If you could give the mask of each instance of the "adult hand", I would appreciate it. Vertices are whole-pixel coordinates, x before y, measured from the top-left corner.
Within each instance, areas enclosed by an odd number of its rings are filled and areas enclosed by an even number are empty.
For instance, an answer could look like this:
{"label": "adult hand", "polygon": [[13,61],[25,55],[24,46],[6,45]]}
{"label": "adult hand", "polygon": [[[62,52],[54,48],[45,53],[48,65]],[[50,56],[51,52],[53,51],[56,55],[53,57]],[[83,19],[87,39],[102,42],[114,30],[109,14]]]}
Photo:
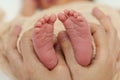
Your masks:
{"label": "adult hand", "polygon": [[8,39],[9,41],[9,45],[7,47],[6,52],[7,52],[6,56],[8,59],[9,65],[13,73],[16,77],[19,80],[71,80],[70,74],[68,69],[62,56],[59,47],[56,47],[56,51],[58,58],[58,63],[56,67],[52,70],[51,71],[49,70],[45,67],[43,65],[36,56],[33,48],[31,37],[32,31],[30,31],[26,32],[22,38],[21,42],[20,43],[21,53],[18,52],[16,45],[17,39],[21,30],[21,28],[20,27],[16,27],[10,34]]}
{"label": "adult hand", "polygon": [[78,64],[74,56],[74,52],[70,41],[68,37],[66,32],[60,32],[58,38],[60,44],[65,56],[66,61],[70,69],[72,76],[73,80],[104,80],[112,80],[112,77],[113,79],[116,68],[116,62],[119,51],[119,40],[115,29],[111,21],[108,16],[107,16],[102,12],[98,9],[96,7],[93,11],[93,14],[98,20],[101,24],[102,25],[91,24],[91,33],[94,39],[96,50],[96,55],[94,59],[93,59],[91,63],[88,67],[84,67]]}

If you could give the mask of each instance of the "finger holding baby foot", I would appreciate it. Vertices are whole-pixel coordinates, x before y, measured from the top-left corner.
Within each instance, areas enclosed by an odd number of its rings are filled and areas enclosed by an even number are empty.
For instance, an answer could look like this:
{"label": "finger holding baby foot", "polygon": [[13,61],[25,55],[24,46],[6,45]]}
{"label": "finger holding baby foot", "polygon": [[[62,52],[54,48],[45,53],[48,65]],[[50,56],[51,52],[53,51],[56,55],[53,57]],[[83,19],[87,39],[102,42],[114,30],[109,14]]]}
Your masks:
{"label": "finger holding baby foot", "polygon": [[58,17],[60,21],[62,21],[66,29],[66,31],[69,37],[75,53],[74,56],[75,54],[76,59],[80,65],[84,66],[88,66],[90,63],[92,56],[92,44],[91,37],[90,28],[87,22],[83,16],[79,13],[75,11],[71,10],[65,10],[64,13],[62,13],[58,14]]}
{"label": "finger holding baby foot", "polygon": [[59,33],[58,36],[58,40],[61,48],[64,54],[65,58],[66,61],[69,66],[69,67],[72,71],[72,68],[79,66],[80,66],[77,62],[74,55],[74,51],[71,43],[66,31],[63,31]]}
{"label": "finger holding baby foot", "polygon": [[[10,61],[13,62],[21,60],[19,61],[22,61],[22,56],[21,58],[20,53],[19,55],[17,51],[17,47],[16,43],[17,45],[17,40],[21,31],[21,27],[19,26],[17,26],[14,28],[13,29],[8,36],[8,39],[6,39],[10,41],[6,41],[10,43],[6,46],[7,54],[6,55],[8,59],[10,58],[9,62]],[[10,50],[9,51],[9,49],[10,49]],[[13,60],[12,61],[12,59],[13,59]]]}
{"label": "finger holding baby foot", "polygon": [[52,76],[56,75],[56,76],[55,80],[71,80],[71,75],[68,67],[64,59],[64,57],[59,44],[56,44],[55,47],[56,54],[58,58],[58,63],[55,68],[51,70],[52,74],[55,74]]}
{"label": "finger holding baby foot", "polygon": [[[111,80],[113,76],[114,68],[116,67],[113,67],[113,63],[115,62],[113,62],[111,57],[113,56],[109,54],[108,43],[107,44],[108,38],[107,40],[107,35],[104,29],[96,25],[95,25],[91,27],[91,33],[94,39],[96,48],[96,54],[95,58],[88,67],[84,67],[77,64],[77,62],[74,57],[74,52],[69,38],[65,32],[59,33],[58,39],[60,44],[61,44],[61,47],[64,53],[66,62],[67,62],[68,66],[70,69],[73,80],[95,80],[96,78],[96,77],[93,76],[97,76],[97,78],[97,80]],[[100,73],[101,74],[96,74],[96,73]],[[76,73],[77,71],[77,75]],[[92,71],[92,75],[91,73]]]}
{"label": "finger holding baby foot", "polygon": [[53,15],[45,17],[44,17],[40,20],[38,21],[34,28],[33,33],[32,39],[34,47],[35,50],[40,60],[44,65],[45,66],[49,69],[53,69],[57,64],[58,60],[57,59],[56,53],[54,49],[53,37],[54,37],[53,33],[54,29],[54,24],[56,20],[56,15],[53,14]]}
{"label": "finger holding baby foot", "polygon": [[[13,56],[6,56],[9,57],[8,59],[10,67],[10,68],[12,72],[15,76],[17,80],[57,80],[55,79],[60,80],[71,80],[69,69],[67,67],[64,61],[64,58],[63,58],[60,50],[59,49],[55,49],[58,56],[58,61],[59,59],[58,65],[52,70],[51,71],[47,69],[42,64],[37,58],[33,49],[33,45],[30,43],[32,43],[31,38],[32,30],[28,31],[27,32],[23,34],[22,40],[20,41],[20,45],[21,53],[18,52],[17,48],[15,48],[16,45],[13,46],[13,44],[16,44],[18,36],[18,34],[15,34],[14,30],[15,31],[18,29],[14,29],[11,33],[9,38],[10,42],[10,43],[9,47],[11,47],[10,49],[6,48],[6,52],[8,52],[5,54],[9,54]],[[16,57],[16,54],[21,54],[22,58],[22,60],[18,60],[20,59]],[[11,41],[15,41],[14,43]],[[7,51],[7,49],[9,50],[11,51]],[[11,44],[12,42],[12,46]],[[13,38],[10,38],[11,37]]]}
{"label": "finger holding baby foot", "polygon": [[[95,16],[102,26],[106,31],[109,39],[109,44],[110,42],[109,46],[110,50],[115,47],[116,47],[117,51],[116,49],[115,51],[117,52],[111,52],[112,54],[115,53],[117,53],[113,55],[115,55],[115,59],[119,54],[120,50],[119,49],[119,45],[120,43],[118,37],[117,32],[113,24],[112,23],[111,18],[103,13],[100,9],[96,8],[94,8],[93,11],[93,15]],[[117,45],[118,46],[116,46],[116,45]]]}
{"label": "finger holding baby foot", "polygon": [[9,43],[7,46],[6,51],[6,56],[8,60],[9,66],[11,70],[15,77],[19,80],[27,80],[28,78],[27,72],[26,71],[23,66],[23,62],[22,55],[18,52],[17,47],[17,40],[21,31],[21,27],[19,26],[17,26],[14,28],[13,29],[10,33],[8,37]]}
{"label": "finger holding baby foot", "polygon": [[[36,53],[33,48],[35,47],[31,44],[33,44],[33,41],[31,41],[31,37],[34,37],[30,35],[34,32],[31,30],[27,32],[26,32],[22,38],[21,47],[21,51],[22,53],[25,66],[28,66],[26,67],[29,72],[29,75],[31,76],[29,76],[31,80],[57,80],[55,79],[60,80],[71,80],[70,73],[68,68],[66,64],[65,63],[64,59],[62,55],[62,53],[59,48],[59,47],[54,49],[56,53],[56,56],[58,56],[58,62],[56,66],[54,67],[55,68],[50,70],[45,67],[43,63],[42,64],[40,60],[39,62],[39,56],[38,58],[36,54],[35,56]],[[45,55],[43,56],[47,56],[45,57],[49,56],[44,53]],[[43,47],[45,46],[40,46]],[[50,46],[49,44],[48,46]]]}
{"label": "finger holding baby foot", "polygon": [[24,65],[23,65],[29,73],[28,72],[29,76],[29,79],[34,80],[39,80],[44,78],[45,79],[47,78],[42,76],[48,76],[49,72],[49,70],[45,67],[44,66],[39,60],[34,50],[33,44],[32,41],[32,37],[31,33],[32,35],[32,30],[28,30],[30,31],[25,32],[22,37],[20,42],[21,54],[23,55]]}
{"label": "finger holding baby foot", "polygon": [[111,18],[103,13],[100,9],[96,8],[93,9],[93,14],[100,23],[104,29],[105,29],[107,33],[109,38],[111,38],[111,40],[114,40],[117,36],[117,32],[113,24],[112,23]]}
{"label": "finger holding baby foot", "polygon": [[[27,67],[27,69],[31,72],[35,73],[36,69],[36,67],[37,69],[39,65],[40,67],[39,68],[41,69],[39,71],[43,72],[41,71],[46,71],[47,69],[47,67],[46,69],[42,63],[41,63],[36,55],[36,53],[35,53],[32,41],[32,37],[31,33],[32,35],[32,30],[28,30],[30,31],[26,31],[21,38],[20,43],[20,45],[21,53],[23,57],[24,63]],[[34,71],[31,71],[32,70]]]}
{"label": "finger holding baby foot", "polygon": [[[102,12],[99,8],[94,8],[92,13],[94,17],[95,16],[97,19],[105,29],[107,33],[111,35],[112,34],[115,32],[115,29],[113,25],[110,17]],[[115,35],[115,34],[114,33],[114,35]]]}
{"label": "finger holding baby foot", "polygon": [[[119,47],[120,43],[119,39],[117,33],[117,32],[113,24],[112,23],[111,18],[103,13],[100,9],[96,8],[93,9],[93,14],[98,20],[101,24],[104,29],[105,29],[108,36],[109,42],[109,49],[111,50],[110,53],[111,54],[113,55],[114,60],[112,61],[117,62],[117,66],[115,67],[117,67],[116,71],[119,72],[120,68],[120,56],[119,58],[120,54],[120,45]],[[113,50],[111,49],[116,48]],[[114,65],[116,65],[115,63]]]}
{"label": "finger holding baby foot", "polygon": [[[35,55],[36,54],[33,49],[33,45],[31,43],[31,38],[30,40],[31,36],[31,33],[33,33],[34,36],[34,29],[33,32],[30,31],[26,32],[22,38],[21,43],[21,47],[24,47],[22,48],[21,49],[21,50],[23,57],[25,61],[24,61],[27,67],[27,70],[30,71],[31,77],[32,80],[49,80],[47,79],[52,80],[57,80],[55,79],[60,80],[71,80],[70,73],[68,68],[65,63],[64,58],[63,58],[60,50],[55,48],[56,55],[58,56],[58,62],[56,66],[55,65],[54,69],[50,70],[47,69],[45,65],[45,68],[43,65],[45,64],[41,63],[41,61],[36,60]],[[44,20],[42,20],[44,22],[41,22],[45,24]],[[33,41],[33,37],[32,35],[32,39]],[[43,47],[45,46],[40,46]],[[46,56],[48,55],[43,55]],[[46,19],[48,19],[47,17]],[[36,27],[38,27],[37,25]],[[39,35],[38,36],[39,38]],[[39,60],[39,57],[38,58]]]}

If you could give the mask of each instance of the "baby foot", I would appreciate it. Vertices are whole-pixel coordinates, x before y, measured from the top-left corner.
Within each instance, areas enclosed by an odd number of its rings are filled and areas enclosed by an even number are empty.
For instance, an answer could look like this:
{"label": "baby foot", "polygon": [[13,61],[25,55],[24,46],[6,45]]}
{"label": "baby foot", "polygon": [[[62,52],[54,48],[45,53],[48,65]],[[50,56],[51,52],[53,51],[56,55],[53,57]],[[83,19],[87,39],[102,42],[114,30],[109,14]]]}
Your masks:
{"label": "baby foot", "polygon": [[35,27],[34,26],[33,34],[32,38],[34,47],[37,54],[40,60],[48,69],[52,69],[56,66],[57,62],[57,57],[55,53],[53,41],[53,37],[54,23],[56,20],[56,16],[54,15],[50,15],[52,16],[47,17],[49,16],[43,18],[39,21],[37,23]]}
{"label": "baby foot", "polygon": [[60,13],[58,16],[59,20],[62,21],[66,29],[68,35],[71,41],[75,54],[76,59],[79,64],[85,66],[87,66],[89,63],[90,65],[90,63],[92,56],[92,44],[91,37],[90,28],[87,22],[84,18],[84,17],[80,15],[81,14],[77,12],[70,10],[72,11],[68,10],[65,10],[64,13]]}

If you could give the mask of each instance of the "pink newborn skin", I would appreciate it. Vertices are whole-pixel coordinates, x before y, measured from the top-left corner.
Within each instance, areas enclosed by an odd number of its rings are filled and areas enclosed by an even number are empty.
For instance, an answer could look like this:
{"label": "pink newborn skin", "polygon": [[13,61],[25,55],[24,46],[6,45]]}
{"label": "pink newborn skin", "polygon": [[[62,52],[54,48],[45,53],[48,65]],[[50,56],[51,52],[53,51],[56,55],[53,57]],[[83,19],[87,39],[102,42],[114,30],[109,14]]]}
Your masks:
{"label": "pink newborn skin", "polygon": [[71,41],[71,43],[73,47],[75,55],[75,57],[78,63],[83,66],[88,66],[90,64],[92,56],[92,44],[91,35],[90,28],[87,22],[83,16],[79,13],[75,11],[71,10],[65,10],[64,13],[62,13],[58,14],[58,17],[61,22],[63,22],[64,25],[66,29],[66,31]]}
{"label": "pink newborn skin", "polygon": [[56,20],[56,15],[50,15],[52,16],[47,16],[38,21],[35,27],[34,27],[32,39],[33,41],[34,48],[38,56],[38,57],[43,64],[43,65],[49,69],[53,69],[57,64],[57,62],[58,62],[56,53],[54,49],[53,37],[54,35],[53,36],[54,27],[54,23]]}

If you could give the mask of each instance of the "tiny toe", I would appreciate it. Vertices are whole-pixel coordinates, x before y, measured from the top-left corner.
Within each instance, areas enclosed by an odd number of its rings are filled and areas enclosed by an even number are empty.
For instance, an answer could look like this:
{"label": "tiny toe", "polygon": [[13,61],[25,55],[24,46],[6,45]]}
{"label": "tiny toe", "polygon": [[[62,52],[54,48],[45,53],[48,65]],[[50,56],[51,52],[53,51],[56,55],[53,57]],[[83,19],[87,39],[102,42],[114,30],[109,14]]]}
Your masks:
{"label": "tiny toe", "polygon": [[51,16],[46,16],[44,17],[45,21],[48,21],[50,17]]}
{"label": "tiny toe", "polygon": [[59,13],[58,16],[59,20],[63,22],[67,19],[66,15],[63,13]]}
{"label": "tiny toe", "polygon": [[39,21],[43,24],[45,23],[45,18],[43,18]]}
{"label": "tiny toe", "polygon": [[50,24],[51,23],[54,23],[55,22],[57,18],[55,14],[52,14],[49,19]]}
{"label": "tiny toe", "polygon": [[74,11],[72,10],[68,13],[72,16],[74,15]]}
{"label": "tiny toe", "polygon": [[79,15],[80,17],[80,13],[76,12],[74,12],[73,16],[77,18]]}
{"label": "tiny toe", "polygon": [[64,12],[67,16],[68,14],[69,16],[70,10],[66,10],[68,9],[64,10]]}
{"label": "tiny toe", "polygon": [[42,24],[39,20],[38,24],[37,22],[35,28],[40,28]]}

